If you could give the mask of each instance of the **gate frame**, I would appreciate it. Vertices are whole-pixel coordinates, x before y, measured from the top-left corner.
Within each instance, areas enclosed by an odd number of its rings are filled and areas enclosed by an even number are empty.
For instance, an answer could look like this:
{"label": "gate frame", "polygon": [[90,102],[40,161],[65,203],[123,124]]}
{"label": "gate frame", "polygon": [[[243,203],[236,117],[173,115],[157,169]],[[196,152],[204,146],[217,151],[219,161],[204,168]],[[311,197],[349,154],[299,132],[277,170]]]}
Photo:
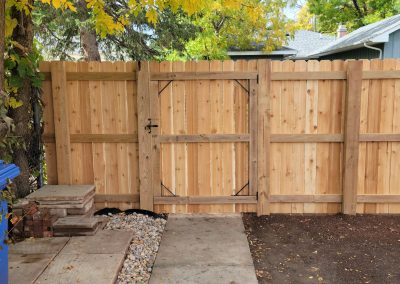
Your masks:
{"label": "gate frame", "polygon": [[[138,94],[137,95],[138,117],[139,166],[140,208],[153,211],[155,204],[257,204],[257,215],[264,215],[269,213],[269,140],[270,135],[269,116],[269,100],[268,96],[270,76],[270,60],[258,60],[258,72],[164,72],[150,73],[150,62],[145,61],[138,62],[137,81]],[[173,81],[201,80],[249,80],[249,109],[248,114],[249,131],[247,135],[239,134],[181,135],[159,136],[159,128],[155,128],[153,134],[145,128],[149,124],[160,125],[159,96],[158,81]],[[249,196],[216,196],[204,197],[200,196],[172,197],[161,197],[160,144],[161,140],[167,142],[249,142]]]}

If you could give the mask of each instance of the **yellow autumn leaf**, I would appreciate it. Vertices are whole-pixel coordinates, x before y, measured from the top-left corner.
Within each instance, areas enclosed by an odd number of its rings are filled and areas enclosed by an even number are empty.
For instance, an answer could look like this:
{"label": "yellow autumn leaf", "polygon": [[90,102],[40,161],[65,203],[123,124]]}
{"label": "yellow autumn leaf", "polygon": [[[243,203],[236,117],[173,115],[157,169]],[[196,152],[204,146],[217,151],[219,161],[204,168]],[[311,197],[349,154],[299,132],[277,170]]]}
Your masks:
{"label": "yellow autumn leaf", "polygon": [[241,6],[241,2],[243,1],[233,0],[223,0],[223,6],[231,9],[239,9]]}
{"label": "yellow autumn leaf", "polygon": [[87,3],[87,8],[93,8],[96,4],[97,1],[95,0],[88,0],[86,1]]}
{"label": "yellow autumn leaf", "polygon": [[9,98],[8,103],[9,107],[10,107],[14,109],[19,107],[23,105],[22,101],[19,101],[14,98],[14,97],[10,97],[12,98]]}
{"label": "yellow autumn leaf", "polygon": [[149,9],[146,13],[146,17],[150,23],[156,24],[157,22],[157,14],[156,10],[151,8],[152,9]]}
{"label": "yellow autumn leaf", "polygon": [[17,19],[8,17],[6,17],[5,33],[5,37],[10,37],[12,35],[13,31],[17,25],[18,23]]}
{"label": "yellow autumn leaf", "polygon": [[66,8],[74,12],[78,12],[77,11],[75,7],[72,3],[68,1],[68,2],[65,3]]}
{"label": "yellow autumn leaf", "polygon": [[61,7],[61,1],[59,0],[53,0],[52,3],[52,5],[55,6],[53,7],[57,9]]}

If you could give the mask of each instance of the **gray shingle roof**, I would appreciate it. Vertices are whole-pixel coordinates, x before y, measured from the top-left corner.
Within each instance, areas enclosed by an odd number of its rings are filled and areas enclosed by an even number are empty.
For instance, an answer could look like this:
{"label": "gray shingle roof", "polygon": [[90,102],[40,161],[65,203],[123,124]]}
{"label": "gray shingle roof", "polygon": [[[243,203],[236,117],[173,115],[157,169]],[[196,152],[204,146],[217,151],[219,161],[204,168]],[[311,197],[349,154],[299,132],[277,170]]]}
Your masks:
{"label": "gray shingle roof", "polygon": [[319,49],[326,46],[334,41],[335,41],[335,37],[330,35],[322,34],[316,32],[305,30],[299,30],[295,32],[295,33],[293,38],[289,40],[285,46],[286,47],[297,50],[297,54],[293,58],[301,58],[306,56],[310,53],[314,52]]}
{"label": "gray shingle roof", "polygon": [[360,28],[337,40],[317,50],[312,51],[307,55],[310,57],[317,57],[321,55],[336,53],[336,52],[358,48],[365,43],[380,43],[388,41],[389,34],[399,29],[400,29],[400,14],[383,20],[378,22],[373,23]]}
{"label": "gray shingle roof", "polygon": [[295,32],[293,37],[288,40],[287,44],[271,52],[267,52],[263,51],[264,43],[258,44],[253,44],[253,48],[242,50],[236,47],[231,47],[227,55],[260,55],[265,54],[276,55],[280,54],[285,56],[289,56],[292,58],[301,58],[314,51],[321,48],[334,41],[335,41],[335,37],[331,35],[321,34],[316,32],[304,30],[299,30]]}

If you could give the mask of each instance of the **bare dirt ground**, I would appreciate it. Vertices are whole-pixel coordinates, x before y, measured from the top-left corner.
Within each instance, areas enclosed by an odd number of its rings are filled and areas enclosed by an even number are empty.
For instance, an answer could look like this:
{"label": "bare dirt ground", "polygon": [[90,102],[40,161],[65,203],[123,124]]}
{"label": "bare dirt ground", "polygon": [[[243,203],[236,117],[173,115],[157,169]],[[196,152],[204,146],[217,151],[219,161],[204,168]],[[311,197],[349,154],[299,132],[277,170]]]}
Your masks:
{"label": "bare dirt ground", "polygon": [[299,216],[277,215],[258,217],[254,214],[244,214],[243,219],[259,283],[383,283],[400,283],[400,216],[345,216],[341,215],[327,216]]}

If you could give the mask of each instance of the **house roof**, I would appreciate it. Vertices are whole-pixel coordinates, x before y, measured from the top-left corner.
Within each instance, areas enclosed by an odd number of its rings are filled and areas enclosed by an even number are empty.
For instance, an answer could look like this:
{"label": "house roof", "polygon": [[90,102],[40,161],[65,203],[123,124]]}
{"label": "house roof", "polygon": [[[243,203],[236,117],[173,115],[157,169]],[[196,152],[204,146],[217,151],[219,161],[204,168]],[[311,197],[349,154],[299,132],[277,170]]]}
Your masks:
{"label": "house roof", "polygon": [[260,44],[254,45],[253,49],[245,50],[241,50],[237,48],[233,47],[228,53],[229,56],[248,56],[271,55],[281,55],[284,57],[294,58],[303,57],[315,50],[325,46],[335,40],[334,36],[322,34],[315,32],[304,30],[299,30],[295,32],[293,37],[288,40],[287,44],[271,52],[263,51],[264,45]]}
{"label": "house roof", "polygon": [[335,41],[335,37],[331,35],[323,34],[316,32],[305,30],[297,30],[293,38],[289,40],[285,46],[291,49],[297,50],[296,55],[292,58],[302,58],[315,51]]}
{"label": "house roof", "polygon": [[312,58],[344,51],[358,48],[363,46],[364,43],[369,44],[374,44],[388,42],[389,38],[389,35],[400,28],[400,14],[383,20],[378,22],[373,23],[360,28],[350,33],[345,36],[334,41],[324,47],[309,53],[308,57]]}

